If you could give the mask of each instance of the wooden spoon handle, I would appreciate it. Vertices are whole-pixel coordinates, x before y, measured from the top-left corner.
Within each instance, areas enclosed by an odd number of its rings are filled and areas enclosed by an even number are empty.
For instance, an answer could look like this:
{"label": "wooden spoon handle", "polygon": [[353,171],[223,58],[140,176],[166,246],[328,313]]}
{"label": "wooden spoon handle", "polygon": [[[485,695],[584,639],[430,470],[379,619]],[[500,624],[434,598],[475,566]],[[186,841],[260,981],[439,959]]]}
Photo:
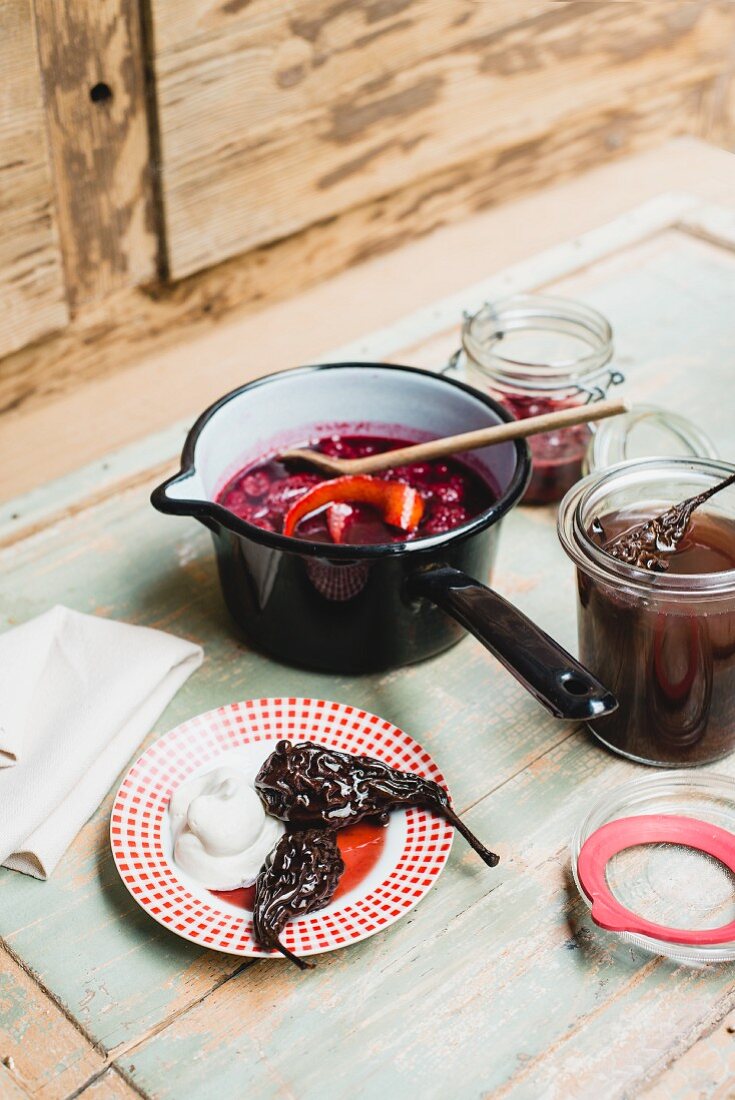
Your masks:
{"label": "wooden spoon handle", "polygon": [[604,400],[581,406],[576,406],[457,435],[429,441],[354,460],[348,460],[342,464],[346,469],[353,462],[364,473],[372,473],[395,466],[440,458],[486,446],[599,420],[627,412],[629,408],[628,403],[617,400]]}

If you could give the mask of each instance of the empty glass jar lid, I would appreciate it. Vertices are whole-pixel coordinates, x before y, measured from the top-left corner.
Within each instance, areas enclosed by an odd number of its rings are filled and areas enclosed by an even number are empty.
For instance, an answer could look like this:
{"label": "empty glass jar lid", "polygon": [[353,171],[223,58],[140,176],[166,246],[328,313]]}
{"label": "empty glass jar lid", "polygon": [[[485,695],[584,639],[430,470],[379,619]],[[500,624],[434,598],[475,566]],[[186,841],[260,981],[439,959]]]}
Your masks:
{"label": "empty glass jar lid", "polygon": [[518,390],[556,390],[572,386],[584,389],[598,382],[613,354],[613,340],[611,326],[600,313],[583,303],[568,299],[539,295],[517,295],[495,302],[488,302],[474,314],[465,313],[462,331],[463,350],[475,367],[493,381]]}
{"label": "empty glass jar lid", "polygon": [[649,457],[685,457],[718,458],[717,450],[707,435],[695,424],[681,415],[653,405],[636,405],[627,413],[599,422],[592,434],[584,465],[584,472],[589,473],[605,469],[620,462]]}
{"label": "empty glass jar lid", "polygon": [[[735,780],[726,775],[685,770],[637,778],[603,794],[580,824],[571,842],[571,861],[575,882],[587,906],[594,905],[585,888],[586,874],[580,875],[580,857],[587,842],[593,843],[613,825],[627,829],[627,841],[609,844],[607,865],[598,867],[599,875],[604,872],[603,892],[638,919],[630,921],[631,929],[639,927],[639,921],[700,934],[699,939],[706,941],[710,929],[716,942],[676,942],[676,935],[661,939],[654,935],[625,930],[627,921],[605,920],[604,908],[597,923],[638,947],[683,963],[695,964],[735,960],[735,938],[724,940],[714,932],[735,922],[735,875],[727,863],[734,860],[711,854],[714,846],[711,841],[698,842],[696,832],[729,837],[730,847],[735,843]],[[646,839],[648,821],[693,824],[692,837],[682,841]]]}

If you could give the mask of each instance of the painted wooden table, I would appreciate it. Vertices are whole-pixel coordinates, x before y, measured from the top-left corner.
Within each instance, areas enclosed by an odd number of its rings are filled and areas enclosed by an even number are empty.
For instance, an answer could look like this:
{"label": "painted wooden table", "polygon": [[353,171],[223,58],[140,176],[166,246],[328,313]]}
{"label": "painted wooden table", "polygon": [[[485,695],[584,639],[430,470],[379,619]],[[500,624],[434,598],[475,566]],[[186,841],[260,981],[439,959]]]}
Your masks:
{"label": "painted wooden table", "polygon": [[[57,603],[170,631],[204,644],[207,659],[165,712],[150,739],[192,714],[247,696],[312,694],[365,706],[410,731],[435,755],[470,826],[502,855],[492,873],[459,843],[435,888],[407,918],[367,942],[319,959],[317,970],[304,975],[281,961],[251,962],[201,950],[168,934],[138,909],[118,879],[108,847],[109,796],[79,835],[49,882],[42,883],[5,870],[0,875],[0,1043],[0,1097],[233,1097],[425,1097],[722,1096],[735,1066],[735,967],[682,968],[625,946],[593,927],[570,879],[567,844],[592,799],[642,770],[600,750],[583,730],[549,716],[470,638],[436,660],[383,675],[351,679],[288,669],[247,650],[232,636],[221,601],[207,533],[195,523],[156,515],[147,502],[149,488],[172,463],[185,426],[177,426],[0,509],[0,604],[3,628],[22,621]],[[733,290],[735,286],[735,214],[686,194],[666,194],[608,224],[436,304],[331,356],[392,359],[439,369],[456,346],[460,311],[513,290],[537,289],[579,296],[606,312],[616,331],[617,365],[627,372],[631,396],[681,410],[704,425],[724,454],[732,456]],[[575,646],[573,576],[556,539],[553,510],[518,508],[504,523],[495,585],[568,647]],[[735,774],[730,760],[717,769]]]}

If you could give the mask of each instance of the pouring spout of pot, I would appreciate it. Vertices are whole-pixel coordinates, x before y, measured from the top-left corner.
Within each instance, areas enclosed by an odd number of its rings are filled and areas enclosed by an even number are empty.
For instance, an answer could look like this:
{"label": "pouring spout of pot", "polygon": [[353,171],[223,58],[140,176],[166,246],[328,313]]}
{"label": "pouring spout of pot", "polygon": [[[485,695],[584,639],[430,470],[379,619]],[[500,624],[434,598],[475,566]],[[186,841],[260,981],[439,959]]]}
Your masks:
{"label": "pouring spout of pot", "polygon": [[209,503],[209,499],[205,493],[199,473],[194,466],[183,468],[154,489],[151,496],[152,503],[158,510],[174,514],[191,514],[191,507],[198,503]]}
{"label": "pouring spout of pot", "polygon": [[217,525],[211,515],[212,502],[205,492],[198,472],[193,466],[182,470],[155,488],[151,495],[151,503],[156,510],[165,514],[194,517],[211,529]]}

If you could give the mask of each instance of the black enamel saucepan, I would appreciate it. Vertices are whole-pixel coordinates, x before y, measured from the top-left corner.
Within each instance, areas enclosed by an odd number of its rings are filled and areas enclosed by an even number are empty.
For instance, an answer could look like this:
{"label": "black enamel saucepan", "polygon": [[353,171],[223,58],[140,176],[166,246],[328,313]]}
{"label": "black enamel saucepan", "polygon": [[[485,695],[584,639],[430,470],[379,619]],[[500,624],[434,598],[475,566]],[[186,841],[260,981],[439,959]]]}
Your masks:
{"label": "black enamel saucepan", "polygon": [[291,538],[250,525],[214,501],[222,487],[244,465],[341,428],[363,428],[372,434],[416,441],[487,427],[512,418],[498,403],[470,387],[435,374],[401,366],[347,363],[293,370],[262,378],[224,396],[201,415],[186,439],[180,472],[154,490],[151,503],[161,512],[194,516],[213,533],[223,594],[231,615],[251,645],[285,662],[325,671],[354,674],[404,665],[438,654],[460,640],[466,629],[475,635],[542,704],[558,717],[585,721],[615,708],[615,698],[597,679],[522,613],[474,577],[489,578],[495,557],[501,519],[521,498],[530,476],[530,458],[525,441],[508,442],[472,452],[463,459],[501,488],[499,497],[488,509],[451,532],[397,544],[364,546],[332,545]]}

